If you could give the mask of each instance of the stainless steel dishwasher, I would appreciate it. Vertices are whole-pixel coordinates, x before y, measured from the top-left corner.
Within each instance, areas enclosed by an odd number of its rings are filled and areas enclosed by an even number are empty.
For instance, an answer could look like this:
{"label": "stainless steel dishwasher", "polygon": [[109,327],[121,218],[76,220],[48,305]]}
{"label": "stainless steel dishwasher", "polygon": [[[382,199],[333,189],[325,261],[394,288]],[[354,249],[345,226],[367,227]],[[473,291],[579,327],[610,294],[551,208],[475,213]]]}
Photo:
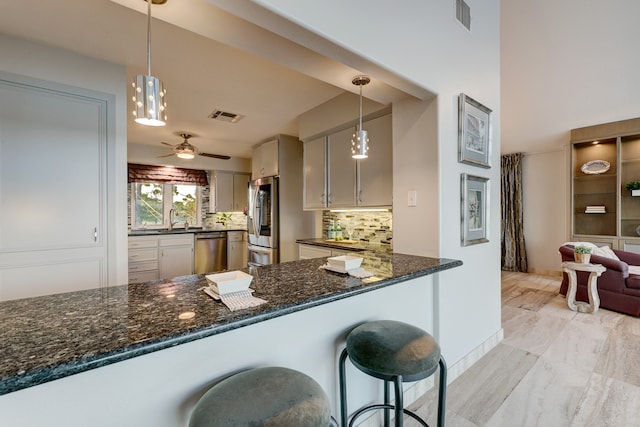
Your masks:
{"label": "stainless steel dishwasher", "polygon": [[208,273],[222,271],[227,269],[227,234],[224,230],[220,232],[213,232],[199,233],[195,234],[195,249],[194,270],[196,274]]}

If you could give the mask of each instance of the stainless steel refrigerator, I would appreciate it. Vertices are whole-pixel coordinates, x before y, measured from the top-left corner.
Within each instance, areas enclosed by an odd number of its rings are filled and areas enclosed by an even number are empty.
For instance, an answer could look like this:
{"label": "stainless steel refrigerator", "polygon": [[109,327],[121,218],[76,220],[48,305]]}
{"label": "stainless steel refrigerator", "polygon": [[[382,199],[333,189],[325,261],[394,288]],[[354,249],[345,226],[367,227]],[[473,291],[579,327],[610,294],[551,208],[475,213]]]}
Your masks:
{"label": "stainless steel refrigerator", "polygon": [[248,230],[248,264],[252,266],[279,263],[279,177],[267,177],[254,180],[249,183],[248,202],[248,220],[247,224]]}

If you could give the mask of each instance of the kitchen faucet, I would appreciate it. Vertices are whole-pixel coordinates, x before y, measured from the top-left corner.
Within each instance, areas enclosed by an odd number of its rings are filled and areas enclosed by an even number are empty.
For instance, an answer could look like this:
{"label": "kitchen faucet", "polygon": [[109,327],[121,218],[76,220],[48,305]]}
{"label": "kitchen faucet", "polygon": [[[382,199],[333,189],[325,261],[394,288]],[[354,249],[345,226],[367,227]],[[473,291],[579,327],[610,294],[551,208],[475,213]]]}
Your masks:
{"label": "kitchen faucet", "polygon": [[175,213],[175,209],[170,209],[169,216],[169,225],[168,229],[169,231],[173,230],[173,226],[177,223],[177,221],[173,221],[173,214]]}

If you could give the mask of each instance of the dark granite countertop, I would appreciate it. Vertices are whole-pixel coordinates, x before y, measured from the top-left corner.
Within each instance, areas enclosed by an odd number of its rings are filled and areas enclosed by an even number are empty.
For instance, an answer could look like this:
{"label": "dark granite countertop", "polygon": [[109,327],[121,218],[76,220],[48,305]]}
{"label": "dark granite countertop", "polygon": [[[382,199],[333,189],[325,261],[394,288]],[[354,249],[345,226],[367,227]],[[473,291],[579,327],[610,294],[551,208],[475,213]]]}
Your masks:
{"label": "dark granite countertop", "polygon": [[300,239],[296,240],[296,243],[316,246],[336,249],[354,251],[356,252],[369,251],[376,253],[384,253],[388,254],[392,253],[392,247],[388,244],[373,243],[362,241],[355,241],[355,243],[346,243],[343,241],[327,240],[320,238],[311,238],[309,239]]}
{"label": "dark granite countertop", "polygon": [[[163,280],[2,302],[0,306],[0,394],[8,393],[78,373],[284,315],[391,285],[401,285],[404,281],[460,266],[462,261],[395,254],[364,252],[362,266],[376,275],[366,280],[318,269],[326,259],[311,259],[247,269],[254,277],[251,285],[256,296],[269,301],[258,307],[232,312],[221,303],[213,300],[200,289],[207,284],[203,274]],[[180,313],[195,312],[192,318],[181,320]],[[291,283],[296,283],[296,292],[291,292]]]}
{"label": "dark granite countertop", "polygon": [[232,227],[226,228],[190,228],[186,230],[178,228],[170,230],[166,229],[154,229],[136,230],[132,230],[127,234],[130,236],[152,236],[157,235],[180,234],[194,234],[214,232],[242,231],[246,231],[246,228]]}

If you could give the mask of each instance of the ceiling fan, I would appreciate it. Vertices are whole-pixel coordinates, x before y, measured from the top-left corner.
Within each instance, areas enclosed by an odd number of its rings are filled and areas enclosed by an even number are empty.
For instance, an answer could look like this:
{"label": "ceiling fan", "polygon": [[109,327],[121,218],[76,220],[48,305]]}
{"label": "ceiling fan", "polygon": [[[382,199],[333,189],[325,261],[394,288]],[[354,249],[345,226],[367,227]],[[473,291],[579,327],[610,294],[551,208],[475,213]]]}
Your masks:
{"label": "ceiling fan", "polygon": [[171,144],[161,141],[161,144],[172,147],[174,153],[159,157],[167,157],[171,156],[175,154],[178,158],[187,159],[193,159],[197,155],[214,158],[225,160],[230,159],[230,156],[200,152],[199,151],[196,146],[193,145],[188,142],[188,140],[195,135],[183,132],[179,132],[178,135],[185,139],[182,143],[175,145]]}

